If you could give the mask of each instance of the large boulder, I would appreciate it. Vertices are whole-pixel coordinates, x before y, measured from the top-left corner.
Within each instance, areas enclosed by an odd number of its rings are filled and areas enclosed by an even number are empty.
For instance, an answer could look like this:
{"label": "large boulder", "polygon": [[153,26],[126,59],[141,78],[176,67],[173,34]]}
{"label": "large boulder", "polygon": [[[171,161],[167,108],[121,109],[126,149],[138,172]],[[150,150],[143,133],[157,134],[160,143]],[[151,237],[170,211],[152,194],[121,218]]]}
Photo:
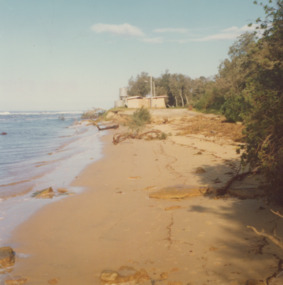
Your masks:
{"label": "large boulder", "polygon": [[0,269],[2,269],[14,265],[15,261],[15,253],[11,247],[1,247],[0,250]]}

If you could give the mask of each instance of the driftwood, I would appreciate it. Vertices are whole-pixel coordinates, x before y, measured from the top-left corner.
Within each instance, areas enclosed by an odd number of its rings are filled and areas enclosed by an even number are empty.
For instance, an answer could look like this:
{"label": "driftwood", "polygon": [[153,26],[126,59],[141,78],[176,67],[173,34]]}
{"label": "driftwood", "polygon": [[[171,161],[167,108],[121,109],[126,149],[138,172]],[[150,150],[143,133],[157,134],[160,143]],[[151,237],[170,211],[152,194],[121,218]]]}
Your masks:
{"label": "driftwood", "polygon": [[239,173],[239,170],[236,175],[231,178],[224,186],[218,189],[217,190],[217,195],[221,196],[227,194],[228,191],[232,184],[237,180],[241,180],[245,178],[247,176],[251,174],[255,174],[258,173],[258,168],[253,169],[255,170],[246,171],[248,172]]}
{"label": "driftwood", "polygon": [[[264,232],[264,230],[263,229],[260,233],[255,227],[251,226],[247,226],[247,228],[251,229],[258,235],[267,238],[276,245],[283,250],[283,241],[274,234],[275,235],[271,235]],[[283,215],[278,212],[275,211],[271,209],[269,210],[275,215],[281,218],[283,218]]]}
{"label": "driftwood", "polygon": [[257,235],[267,238],[276,245],[283,250],[283,242],[278,238],[272,235],[268,234],[263,231],[259,232],[255,227],[251,226],[247,226],[247,228],[252,229]]}
{"label": "driftwood", "polygon": [[283,215],[277,211],[277,212],[271,209],[270,210],[273,214],[279,216],[277,217],[283,218]]}
{"label": "driftwood", "polygon": [[133,134],[135,133],[118,133],[113,136],[113,144],[117,144],[128,139],[145,139],[149,140],[156,139],[161,139],[163,134],[161,131],[157,130],[153,130],[138,134],[140,133]]}
{"label": "driftwood", "polygon": [[240,180],[247,176],[248,175],[252,173],[251,171],[248,171],[240,174],[239,173],[234,176],[229,180],[228,181],[224,186],[218,189],[217,190],[217,194],[221,196],[227,194],[228,191],[231,186],[236,180]]}
{"label": "driftwood", "polygon": [[119,124],[106,125],[100,126],[96,123],[97,122],[92,121],[93,125],[95,125],[99,131],[110,129],[115,129],[119,128]]}
{"label": "driftwood", "polygon": [[[247,228],[251,229],[256,235],[269,239],[273,244],[277,246],[282,250],[283,250],[283,240],[276,236],[275,229],[273,231],[273,235],[265,233],[264,230],[260,231],[258,231],[255,227],[251,226],[247,226]],[[266,279],[266,284],[282,284],[282,276],[283,272],[282,270],[283,260],[275,254],[273,254],[278,260],[278,267],[276,272]],[[281,218],[283,218],[283,215],[277,211],[277,212],[271,209],[269,210],[275,215]],[[271,282],[272,278],[273,280],[275,277],[275,283]],[[278,278],[279,276],[279,280]]]}

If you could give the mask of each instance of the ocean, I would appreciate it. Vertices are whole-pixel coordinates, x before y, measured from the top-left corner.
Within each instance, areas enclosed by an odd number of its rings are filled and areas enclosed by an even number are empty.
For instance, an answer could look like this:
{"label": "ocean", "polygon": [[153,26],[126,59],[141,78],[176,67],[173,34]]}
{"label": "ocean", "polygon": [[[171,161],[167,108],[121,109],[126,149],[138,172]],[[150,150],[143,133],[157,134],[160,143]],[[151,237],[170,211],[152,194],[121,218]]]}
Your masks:
{"label": "ocean", "polygon": [[102,144],[100,139],[101,133],[99,133],[95,127],[89,126],[80,120],[82,112],[0,112],[0,245],[8,238],[14,228],[25,220],[36,211],[44,205],[61,198],[45,199],[35,199],[31,194],[46,188],[51,187],[56,191],[61,188],[67,189],[68,191],[77,193],[83,190],[76,188],[70,186],[75,177],[89,164],[101,158],[102,156]]}

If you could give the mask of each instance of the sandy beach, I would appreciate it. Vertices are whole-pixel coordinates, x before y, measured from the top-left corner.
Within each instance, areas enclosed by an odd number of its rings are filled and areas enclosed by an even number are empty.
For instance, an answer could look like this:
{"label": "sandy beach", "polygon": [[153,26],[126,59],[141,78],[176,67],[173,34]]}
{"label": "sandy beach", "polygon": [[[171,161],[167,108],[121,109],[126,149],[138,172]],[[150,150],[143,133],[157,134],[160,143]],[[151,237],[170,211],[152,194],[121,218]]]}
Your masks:
{"label": "sandy beach", "polygon": [[265,198],[261,196],[261,191],[255,190],[258,185],[257,179],[250,177],[233,185],[230,195],[220,199],[212,195],[204,195],[207,189],[213,190],[222,186],[235,174],[239,166],[239,155],[235,153],[239,144],[223,134],[219,136],[220,130],[233,127],[223,123],[217,130],[210,129],[209,133],[193,132],[194,126],[201,126],[201,121],[221,124],[220,119],[212,116],[198,116],[194,113],[186,110],[172,110],[171,114],[160,111],[153,112],[153,122],[147,129],[157,129],[169,134],[166,140],[126,140],[116,145],[112,144],[112,138],[115,133],[125,131],[123,127],[117,130],[109,130],[103,138],[104,147],[102,159],[86,168],[80,175],[74,178],[73,185],[86,188],[83,193],[69,196],[46,206],[15,230],[9,244],[16,252],[16,261],[4,284],[108,284],[205,285],[211,284],[236,285],[245,284],[250,278],[266,283],[248,283],[251,284],[271,284],[275,276],[283,269],[283,252],[267,238],[259,235],[246,226],[252,226],[261,231],[283,237],[283,219],[271,213],[270,209],[283,213],[282,209],[267,203]]}

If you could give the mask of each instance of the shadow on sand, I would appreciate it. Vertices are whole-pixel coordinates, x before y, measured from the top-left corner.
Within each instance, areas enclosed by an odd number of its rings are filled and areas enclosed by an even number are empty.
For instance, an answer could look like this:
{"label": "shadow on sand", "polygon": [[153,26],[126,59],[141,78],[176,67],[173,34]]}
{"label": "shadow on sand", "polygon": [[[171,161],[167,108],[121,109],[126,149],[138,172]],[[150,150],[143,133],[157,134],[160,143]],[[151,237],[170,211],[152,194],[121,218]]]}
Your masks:
{"label": "shadow on sand", "polygon": [[[283,219],[273,214],[270,209],[283,213],[283,208],[267,202],[263,195],[262,190],[258,189],[260,182],[260,178],[252,176],[240,181],[236,181],[231,187],[228,194],[223,197],[216,196],[214,191],[206,196],[211,202],[203,204],[191,204],[187,210],[190,213],[197,213],[201,215],[207,215],[214,225],[210,228],[216,227],[217,235],[211,231],[211,239],[215,245],[211,251],[207,254],[211,261],[207,266],[207,272],[215,270],[215,264],[219,259],[219,266],[224,268],[218,268],[219,279],[224,280],[241,280],[241,284],[245,284],[246,280],[253,279],[262,280],[267,284],[275,284],[276,278],[283,269],[283,251],[268,238],[257,234],[246,226],[252,226],[258,230],[277,237],[282,241],[283,239]],[[221,188],[235,173],[237,161],[225,161],[224,163],[216,166],[203,165],[202,167],[206,172],[198,174],[202,183],[207,185],[212,189]]]}

